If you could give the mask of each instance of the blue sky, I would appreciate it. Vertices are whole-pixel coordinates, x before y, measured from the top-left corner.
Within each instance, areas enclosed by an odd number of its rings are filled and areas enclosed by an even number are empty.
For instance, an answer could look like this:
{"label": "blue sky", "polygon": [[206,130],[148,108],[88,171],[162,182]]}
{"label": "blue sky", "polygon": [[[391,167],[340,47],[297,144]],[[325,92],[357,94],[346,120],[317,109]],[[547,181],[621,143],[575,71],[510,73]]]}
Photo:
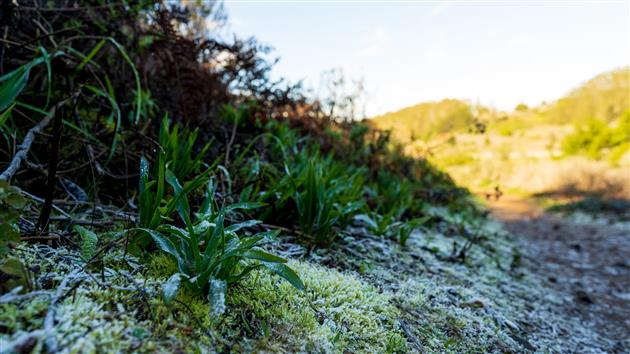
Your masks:
{"label": "blue sky", "polygon": [[480,2],[445,1],[423,2],[359,2],[273,1],[261,2],[226,0],[225,5],[229,18],[229,29],[241,36],[253,36],[275,48],[274,55],[281,59],[274,70],[274,76],[287,78],[292,81],[303,80],[307,86],[318,87],[322,71],[333,68],[342,68],[349,77],[364,78],[368,93],[367,114],[372,115],[395,110],[420,102],[445,98],[462,98],[503,109],[512,109],[519,101],[532,105],[558,98],[580,83],[601,72],[630,65],[630,1],[568,2],[564,1],[544,2]]}

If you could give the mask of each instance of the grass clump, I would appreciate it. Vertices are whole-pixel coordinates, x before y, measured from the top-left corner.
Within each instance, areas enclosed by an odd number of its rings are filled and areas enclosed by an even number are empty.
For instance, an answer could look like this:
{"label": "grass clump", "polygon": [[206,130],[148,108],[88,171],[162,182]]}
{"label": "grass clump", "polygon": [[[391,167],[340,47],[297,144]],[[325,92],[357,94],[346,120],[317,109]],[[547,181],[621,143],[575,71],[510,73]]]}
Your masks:
{"label": "grass clump", "polygon": [[[263,232],[250,235],[236,234],[239,230],[257,225],[259,221],[249,220],[225,226],[226,216],[239,209],[246,209],[259,205],[245,204],[234,204],[218,208],[214,199],[216,190],[211,180],[205,198],[193,219],[187,194],[201,184],[203,175],[198,176],[184,188],[169,169],[165,169],[164,175],[173,192],[166,205],[167,212],[176,209],[184,228],[165,223],[162,220],[152,228],[140,228],[136,230],[149,234],[159,249],[174,257],[177,263],[179,272],[172,275],[163,287],[163,295],[167,302],[177,297],[182,279],[195,294],[207,294],[212,307],[213,314],[220,315],[225,311],[225,297],[228,285],[239,281],[255,269],[263,267],[283,277],[299,290],[303,289],[303,284],[297,275],[283,263],[287,260],[264,251],[260,246],[276,237],[278,232]],[[148,169],[144,165],[140,183],[148,184]],[[162,178],[163,167],[161,166],[158,178]],[[141,196],[146,193],[146,187],[141,189]]]}

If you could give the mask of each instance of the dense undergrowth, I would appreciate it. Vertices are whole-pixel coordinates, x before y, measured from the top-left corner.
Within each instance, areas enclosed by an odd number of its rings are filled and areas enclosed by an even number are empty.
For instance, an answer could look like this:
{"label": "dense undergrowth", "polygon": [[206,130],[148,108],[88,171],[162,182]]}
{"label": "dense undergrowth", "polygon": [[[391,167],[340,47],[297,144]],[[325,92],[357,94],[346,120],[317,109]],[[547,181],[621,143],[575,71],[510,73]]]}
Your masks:
{"label": "dense undergrowth", "polygon": [[[157,1],[114,2],[96,1],[52,2],[41,8],[35,0],[8,4],[1,14],[9,29],[0,54],[0,127],[4,139],[0,147],[0,279],[0,346],[8,352],[174,352],[178,351],[221,352],[281,351],[298,352],[521,352],[532,348],[521,327],[507,318],[525,305],[520,298],[530,283],[509,284],[527,278],[519,269],[519,253],[511,247],[507,235],[490,222],[466,190],[455,185],[449,176],[422,159],[408,157],[388,133],[366,122],[348,121],[327,115],[321,103],[305,96],[299,88],[268,79],[270,64],[262,59],[267,50],[253,39],[226,41],[202,26],[208,17],[222,21],[219,5],[203,3],[187,6]],[[531,337],[539,346],[550,347],[549,337]],[[468,285],[483,284],[482,291]]]}

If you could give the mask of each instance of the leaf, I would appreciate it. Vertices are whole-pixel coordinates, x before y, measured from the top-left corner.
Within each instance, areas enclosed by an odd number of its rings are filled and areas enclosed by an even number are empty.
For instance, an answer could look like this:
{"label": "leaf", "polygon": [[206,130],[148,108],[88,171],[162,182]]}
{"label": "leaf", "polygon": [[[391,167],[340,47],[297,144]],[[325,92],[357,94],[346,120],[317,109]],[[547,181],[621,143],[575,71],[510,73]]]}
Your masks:
{"label": "leaf", "polygon": [[374,230],[378,230],[379,226],[377,222],[376,222],[366,214],[360,214],[355,216],[355,220],[360,221],[366,224],[370,229]]}
{"label": "leaf", "polygon": [[75,225],[73,229],[80,235],[81,239],[81,253],[84,260],[90,260],[96,252],[98,241],[98,236],[92,231],[79,225]]}
{"label": "leaf", "polygon": [[174,191],[176,201],[175,205],[179,215],[191,232],[193,231],[192,223],[190,217],[188,200],[186,195],[187,193],[183,188],[172,171],[166,168],[166,180],[173,189]]}
{"label": "leaf", "polygon": [[165,303],[168,304],[176,297],[180,289],[181,280],[181,276],[178,272],[169,278],[166,282],[162,284],[162,290]]}
{"label": "leaf", "polygon": [[243,210],[247,210],[254,209],[262,207],[266,205],[266,203],[258,202],[243,202],[239,203],[235,203],[228,206],[226,206],[226,211],[230,211],[239,209]]}
{"label": "leaf", "polygon": [[420,218],[417,218],[411,221],[410,223],[414,228],[422,225],[429,221],[431,219],[431,215],[427,215]]}
{"label": "leaf", "polygon": [[130,66],[132,70],[134,76],[136,87],[135,93],[136,99],[136,109],[134,121],[135,124],[138,124],[141,114],[142,107],[141,102],[142,99],[141,94],[142,91],[140,77],[135,65],[127,53],[123,46],[119,43],[112,37],[106,38],[117,48],[123,58]]}
{"label": "leaf", "polygon": [[16,276],[21,277],[24,275],[24,266],[20,260],[16,258],[11,257],[4,259],[0,265],[0,271],[8,275]]}
{"label": "leaf", "polygon": [[207,243],[206,249],[204,251],[204,257],[209,258],[214,258],[215,255],[220,244],[223,240],[224,234],[224,221],[225,215],[223,210],[220,211],[218,216],[215,220],[215,227],[211,236]]}
{"label": "leaf", "polygon": [[298,290],[303,291],[305,287],[299,276],[289,267],[285,264],[281,263],[273,263],[263,262],[262,264],[268,269],[280,276],[286,280]]}
{"label": "leaf", "polygon": [[94,57],[101,49],[105,43],[106,43],[104,38],[102,40],[98,42],[96,46],[92,49],[88,55],[84,57],[80,64],[79,64],[75,70],[74,74],[75,74],[82,70],[88,62],[92,61]]}
{"label": "leaf", "polygon": [[240,254],[244,257],[250,259],[258,260],[266,262],[275,263],[285,263],[286,259],[266,252],[260,249],[251,249],[243,252]]}
{"label": "leaf", "polygon": [[46,100],[45,109],[47,109],[49,104],[52,92],[52,69],[50,63],[50,57],[47,51],[44,47],[41,46],[37,48],[42,52],[42,58],[43,58],[46,65],[47,73],[47,95]]}
{"label": "leaf", "polygon": [[109,102],[116,120],[115,123],[114,133],[109,155],[105,163],[106,166],[111,160],[115,152],[118,139],[118,135],[121,123],[121,112],[118,104],[115,98],[110,94],[94,86],[90,85],[85,85],[85,87],[97,95],[106,98]]}
{"label": "leaf", "polygon": [[225,301],[226,294],[227,288],[227,283],[223,280],[212,278],[208,281],[209,289],[208,297],[210,308],[210,316],[217,317],[224,313],[226,308]]}
{"label": "leaf", "polygon": [[11,112],[13,108],[15,105],[15,103],[14,103],[10,105],[4,112],[0,113],[0,128],[1,128],[11,115]]}
{"label": "leaf", "polygon": [[141,231],[146,233],[150,235],[161,250],[172,255],[177,259],[180,260],[180,255],[178,251],[172,242],[167,238],[158,232],[154,230],[143,228],[133,228],[128,231]]}
{"label": "leaf", "polygon": [[3,111],[12,104],[27,84],[30,71],[30,65],[25,65],[2,77],[4,78],[2,85],[0,85],[0,112]]}
{"label": "leaf", "polygon": [[149,189],[150,186],[148,181],[149,179],[149,164],[147,160],[144,156],[141,156],[140,165],[139,187],[138,191],[139,195],[139,205],[140,221],[142,226],[149,226],[150,221],[150,214],[153,209],[154,211],[153,199],[151,193]]}
{"label": "leaf", "polygon": [[254,226],[261,223],[261,221],[257,220],[248,220],[243,222],[231,225],[226,228],[225,229],[226,232],[235,232],[243,228],[246,228]]}

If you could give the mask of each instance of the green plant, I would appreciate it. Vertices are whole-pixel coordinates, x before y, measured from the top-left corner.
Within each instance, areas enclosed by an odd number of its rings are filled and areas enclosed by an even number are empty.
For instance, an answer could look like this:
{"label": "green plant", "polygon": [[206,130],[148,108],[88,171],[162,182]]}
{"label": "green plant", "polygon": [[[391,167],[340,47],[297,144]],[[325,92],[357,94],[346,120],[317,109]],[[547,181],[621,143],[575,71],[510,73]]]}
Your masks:
{"label": "green plant", "polygon": [[406,247],[407,240],[408,240],[412,232],[419,227],[423,225],[430,220],[431,216],[423,216],[425,217],[416,218],[409,221],[403,223],[399,226],[397,231],[398,235],[398,240],[401,246],[402,247]]}
{"label": "green plant", "polygon": [[11,186],[7,181],[0,180],[0,259],[8,253],[10,244],[20,241],[20,233],[17,224],[20,215],[20,211],[26,206],[26,201],[16,188]]}
{"label": "green plant", "polygon": [[379,236],[384,236],[388,234],[392,229],[398,218],[395,214],[395,210],[392,210],[389,214],[382,215],[376,212],[371,212],[367,215],[363,214],[359,216],[359,220],[363,221],[368,227],[369,231]]}
{"label": "green plant", "polygon": [[330,156],[325,159],[320,158],[318,154],[312,153],[306,150],[296,155],[292,168],[285,164],[285,168],[290,179],[293,193],[292,198],[296,205],[300,229],[305,233],[313,237],[312,243],[321,246],[329,245],[335,238],[333,227],[345,227],[354,214],[363,207],[365,203],[361,195],[362,187],[362,169],[353,169],[334,162]]}
{"label": "green plant", "polygon": [[334,210],[333,200],[330,191],[326,190],[322,175],[322,171],[316,167],[314,161],[309,161],[308,166],[305,171],[300,186],[296,188],[295,197],[301,230],[312,236],[316,244],[323,244],[331,242],[333,238],[332,232],[332,228],[337,221],[338,216]]}
{"label": "green plant", "polygon": [[396,209],[392,209],[389,213],[382,215],[373,211],[368,214],[361,214],[356,218],[366,224],[370,232],[374,233],[375,235],[388,237],[397,239],[402,247],[406,246],[407,241],[410,236],[412,231],[424,224],[430,219],[430,216],[426,216],[409,220],[401,220],[402,216]]}
{"label": "green plant", "polygon": [[167,171],[174,175],[167,167],[164,154],[159,154],[157,165],[157,174],[152,181],[149,174],[150,167],[146,158],[141,157],[140,167],[139,190],[139,225],[144,228],[155,229],[165,221],[169,220],[171,216],[178,207],[179,200],[184,192],[187,194],[203,185],[207,178],[211,170],[209,169],[198,175],[192,180],[184,184],[182,193],[172,195],[168,195],[165,187],[167,180]]}
{"label": "green plant", "polygon": [[193,159],[193,149],[197,139],[198,129],[191,132],[186,128],[180,132],[177,124],[171,130],[169,120],[165,117],[162,122],[159,134],[160,148],[154,170],[150,171],[149,164],[145,157],[141,157],[140,165],[139,192],[139,226],[154,229],[161,224],[162,219],[169,218],[176,208],[177,201],[169,196],[165,190],[166,180],[166,168],[173,173],[178,180],[183,180],[196,173],[194,178],[185,185],[187,193],[198,188],[203,185],[214,164],[203,172],[199,173],[203,165],[203,158],[211,145],[209,141]]}
{"label": "green plant", "polygon": [[3,293],[19,286],[31,287],[28,269],[19,259],[9,255],[10,247],[14,244],[20,241],[20,231],[17,225],[20,216],[20,212],[25,208],[27,201],[16,188],[11,186],[7,181],[0,180],[0,275],[4,279],[0,283],[0,292]]}
{"label": "green plant", "polygon": [[210,182],[202,205],[192,219],[187,195],[190,190],[182,186],[170,170],[166,170],[166,179],[173,191],[177,212],[185,228],[165,223],[160,225],[155,229],[141,228],[137,229],[149,234],[161,250],[173,256],[177,262],[179,271],[164,284],[164,297],[167,302],[177,296],[182,279],[195,294],[207,293],[213,315],[219,315],[225,311],[225,299],[227,286],[238,281],[255,269],[263,267],[281,276],[298,289],[303,290],[304,286],[297,274],[285,264],[286,260],[263,250],[261,246],[275,238],[278,232],[272,231],[257,233],[250,235],[239,234],[240,230],[256,225],[260,221],[248,220],[225,227],[226,216],[237,210],[256,207],[260,205],[243,203],[230,205],[219,208],[214,203],[214,183]]}
{"label": "green plant", "polygon": [[161,151],[164,155],[165,163],[168,164],[169,168],[179,180],[185,180],[192,174],[199,173],[203,165],[203,158],[207,155],[211,142],[206,143],[193,158],[193,150],[200,130],[196,129],[191,132],[187,126],[180,133],[179,125],[175,124],[171,129],[169,119],[166,116],[162,121],[159,133],[159,140]]}

